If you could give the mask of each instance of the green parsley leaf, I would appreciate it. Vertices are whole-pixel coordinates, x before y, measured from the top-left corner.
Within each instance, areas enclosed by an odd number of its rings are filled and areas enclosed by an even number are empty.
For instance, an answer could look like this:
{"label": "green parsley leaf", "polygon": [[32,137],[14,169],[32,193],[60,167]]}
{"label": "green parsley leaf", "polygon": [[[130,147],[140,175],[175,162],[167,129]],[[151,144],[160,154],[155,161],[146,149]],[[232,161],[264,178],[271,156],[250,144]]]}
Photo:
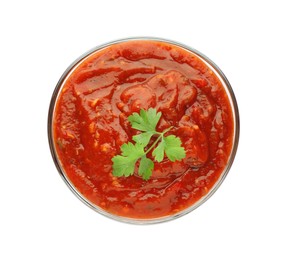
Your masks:
{"label": "green parsley leaf", "polygon": [[113,166],[113,172],[112,172],[114,176],[120,177],[124,176],[127,177],[133,174],[134,172],[136,160],[128,157],[120,156],[122,155],[117,155],[112,158]]}
{"label": "green parsley leaf", "polygon": [[141,175],[144,180],[148,180],[150,177],[152,173],[154,166],[154,165],[153,161],[145,156],[144,155],[141,159],[139,168],[138,172],[140,176]]}
{"label": "green parsley leaf", "polygon": [[126,143],[121,146],[122,155],[125,156],[129,157],[140,158],[143,154],[144,156],[144,146],[138,143],[134,144],[130,142]]}
{"label": "green parsley leaf", "polygon": [[135,144],[135,145],[129,142],[130,143],[123,144],[121,147],[122,155],[118,155],[112,158],[113,166],[113,175],[119,177],[123,176],[127,177],[133,174],[134,173],[135,165],[137,161],[140,157],[144,155],[144,151],[143,146],[139,144]]}
{"label": "green parsley leaf", "polygon": [[147,145],[149,142],[151,138],[154,133],[152,132],[145,132],[140,134],[139,134],[132,137],[132,138],[135,142],[144,145],[142,146],[147,146]]}
{"label": "green parsley leaf", "polygon": [[161,112],[156,113],[156,109],[152,108],[150,108],[150,109],[146,111],[142,109],[140,110],[140,114],[136,113],[134,113],[128,117],[128,119],[132,126],[132,128],[142,131],[151,131],[155,132],[156,126],[161,116]]}
{"label": "green parsley leaf", "polygon": [[179,138],[174,135],[170,135],[164,138],[165,148],[165,152],[170,161],[175,162],[173,161],[180,160],[186,157],[186,153],[183,147],[181,147],[181,142],[180,138]]}

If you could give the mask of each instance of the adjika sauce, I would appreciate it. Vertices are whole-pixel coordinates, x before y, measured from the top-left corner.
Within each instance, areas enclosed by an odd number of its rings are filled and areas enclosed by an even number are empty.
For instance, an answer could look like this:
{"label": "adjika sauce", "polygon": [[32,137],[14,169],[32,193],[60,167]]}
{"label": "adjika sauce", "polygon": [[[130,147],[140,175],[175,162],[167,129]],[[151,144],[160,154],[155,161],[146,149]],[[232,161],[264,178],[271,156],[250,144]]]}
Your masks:
{"label": "adjika sauce", "polygon": [[[79,193],[90,202],[108,213],[129,218],[142,219],[160,218],[178,213],[192,205],[208,193],[219,179],[227,164],[233,147],[234,124],[232,108],[226,91],[221,81],[211,68],[197,55],[174,44],[151,40],[132,40],[111,45],[96,51],[85,58],[67,75],[60,90],[53,113],[52,132],[56,153],[65,175]],[[155,108],[163,114],[156,128],[161,131],[172,126],[171,133],[179,137],[186,152],[186,158],[180,161],[172,162],[166,158],[160,163],[155,162],[153,174],[148,181],[144,181],[137,173],[129,177],[113,177],[111,158],[120,153],[121,144],[132,142],[132,136],[138,132],[130,127],[127,117],[133,113],[148,108]]]}

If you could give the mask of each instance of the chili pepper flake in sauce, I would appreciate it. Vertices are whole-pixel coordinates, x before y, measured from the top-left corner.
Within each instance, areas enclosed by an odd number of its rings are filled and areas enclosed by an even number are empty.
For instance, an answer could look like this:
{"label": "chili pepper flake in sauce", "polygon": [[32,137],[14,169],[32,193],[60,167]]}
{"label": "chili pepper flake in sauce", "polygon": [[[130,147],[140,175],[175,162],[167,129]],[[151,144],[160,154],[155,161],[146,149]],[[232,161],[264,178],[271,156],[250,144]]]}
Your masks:
{"label": "chili pepper flake in sauce", "polygon": [[[62,168],[66,176],[80,194],[93,204],[112,214],[130,218],[145,219],[158,218],[176,214],[192,205],[208,193],[220,177],[229,159],[233,144],[234,125],[231,105],[223,85],[211,68],[193,53],[173,44],[149,40],[134,40],[110,45],[89,55],[68,75],[63,84],[56,103],[53,118],[53,133],[55,149]],[[180,161],[172,162],[165,158],[161,163],[155,162],[153,173],[149,180],[145,181],[136,173],[129,177],[113,177],[112,172],[112,157],[119,154],[121,145],[131,141],[137,130],[132,129],[127,119],[133,112],[155,108],[163,114],[156,128],[161,131],[172,126],[171,132],[181,139],[187,157]]]}

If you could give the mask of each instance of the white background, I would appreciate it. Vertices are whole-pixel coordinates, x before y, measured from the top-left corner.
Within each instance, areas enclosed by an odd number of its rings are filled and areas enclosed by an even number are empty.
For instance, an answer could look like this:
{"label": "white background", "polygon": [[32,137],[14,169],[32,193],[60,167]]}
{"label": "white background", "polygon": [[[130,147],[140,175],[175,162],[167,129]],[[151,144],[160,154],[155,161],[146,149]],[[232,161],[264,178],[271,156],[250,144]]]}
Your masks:
{"label": "white background", "polygon": [[[154,1],[104,1],[14,1],[0,1],[0,141],[0,259],[195,259],[285,259],[285,215],[284,210],[285,188],[285,137],[285,98],[284,94],[285,20],[283,1],[199,1]],[[166,38],[181,42],[197,49],[212,59],[224,72],[232,85],[239,105],[241,121],[241,137],[236,159],[230,172],[220,189],[203,205],[193,212],[172,222],[146,226],[129,225],[111,220],[94,212],[78,200],[70,191],[58,175],[50,154],[47,137],[47,115],[51,94],[62,72],[80,55],[95,46],[117,39],[132,36],[153,36]]]}

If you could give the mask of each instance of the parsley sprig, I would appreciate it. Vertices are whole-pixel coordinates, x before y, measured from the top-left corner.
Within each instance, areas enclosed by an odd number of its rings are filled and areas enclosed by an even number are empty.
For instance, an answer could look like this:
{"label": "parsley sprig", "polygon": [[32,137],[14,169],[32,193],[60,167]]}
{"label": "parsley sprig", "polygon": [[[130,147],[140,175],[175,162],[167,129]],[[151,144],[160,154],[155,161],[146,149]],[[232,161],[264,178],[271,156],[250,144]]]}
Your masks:
{"label": "parsley sprig", "polygon": [[[128,119],[134,129],[141,131],[141,133],[132,137],[132,139],[135,143],[130,142],[126,143],[121,146],[121,155],[117,155],[112,158],[113,166],[113,175],[119,177],[123,176],[127,177],[134,174],[136,164],[139,160],[138,174],[145,180],[148,180],[150,177],[154,168],[154,161],[146,156],[152,151],[152,155],[155,161],[160,162],[164,159],[165,155],[167,156],[169,160],[173,162],[185,158],[186,154],[184,149],[181,145],[181,139],[173,135],[164,136],[173,127],[170,127],[161,132],[156,131],[157,125],[161,117],[161,112],[157,112],[155,108],[151,108],[146,111],[142,109],[140,110],[140,114],[134,113],[128,117]],[[152,137],[155,138],[152,144],[150,146],[149,144]]]}

